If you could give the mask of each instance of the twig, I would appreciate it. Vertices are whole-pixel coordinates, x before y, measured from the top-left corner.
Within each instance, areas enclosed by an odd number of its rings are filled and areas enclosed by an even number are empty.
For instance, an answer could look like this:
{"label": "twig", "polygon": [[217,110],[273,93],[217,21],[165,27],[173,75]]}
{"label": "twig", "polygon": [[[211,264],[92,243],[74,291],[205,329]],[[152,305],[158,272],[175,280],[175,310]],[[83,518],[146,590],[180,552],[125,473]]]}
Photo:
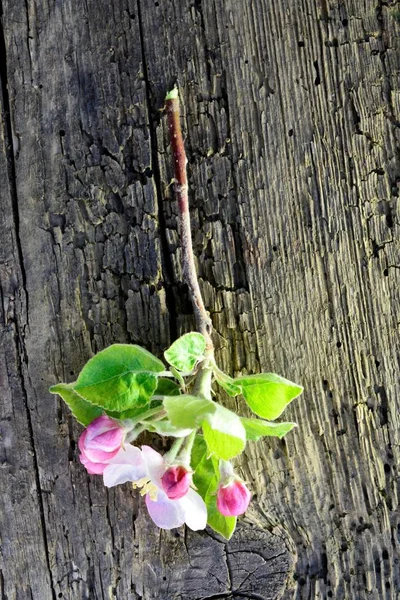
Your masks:
{"label": "twig", "polygon": [[187,161],[180,123],[180,116],[178,90],[175,88],[166,95],[166,109],[168,120],[168,125],[174,161],[175,183],[175,191],[179,208],[183,275],[188,287],[195,314],[196,324],[198,331],[203,334],[207,341],[207,349],[210,356],[213,352],[213,344],[211,338],[212,325],[211,320],[205,308],[198,282],[193,253],[188,196],[188,190],[186,170]]}

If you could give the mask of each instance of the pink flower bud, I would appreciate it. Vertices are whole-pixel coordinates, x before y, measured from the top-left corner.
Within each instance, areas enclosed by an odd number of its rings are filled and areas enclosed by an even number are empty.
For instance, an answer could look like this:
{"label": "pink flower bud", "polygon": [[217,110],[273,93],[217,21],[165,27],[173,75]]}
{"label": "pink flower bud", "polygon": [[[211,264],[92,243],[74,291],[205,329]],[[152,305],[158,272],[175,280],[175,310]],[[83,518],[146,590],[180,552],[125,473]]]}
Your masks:
{"label": "pink flower bud", "polygon": [[173,500],[177,500],[185,496],[189,489],[192,479],[192,474],[183,466],[172,466],[167,469],[161,479],[162,486],[169,499]]}
{"label": "pink flower bud", "polygon": [[247,510],[251,497],[251,493],[243,482],[237,479],[235,479],[224,486],[219,487],[217,494],[217,507],[219,512],[225,516],[238,516],[242,514]]}
{"label": "pink flower bud", "polygon": [[78,444],[81,453],[79,458],[81,462],[87,470],[89,474],[102,474],[109,461],[117,454],[121,447],[126,433],[126,429],[118,421],[114,420],[104,414],[91,422],[87,428],[81,435]]}

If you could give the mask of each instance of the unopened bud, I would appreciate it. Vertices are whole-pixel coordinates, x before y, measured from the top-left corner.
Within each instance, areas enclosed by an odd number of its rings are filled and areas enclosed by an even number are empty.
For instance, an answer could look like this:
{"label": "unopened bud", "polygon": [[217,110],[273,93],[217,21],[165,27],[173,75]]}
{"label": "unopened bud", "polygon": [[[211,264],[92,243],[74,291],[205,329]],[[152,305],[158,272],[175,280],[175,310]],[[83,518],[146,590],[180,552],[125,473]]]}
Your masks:
{"label": "unopened bud", "polygon": [[234,480],[224,486],[219,487],[217,494],[217,508],[220,513],[225,516],[238,516],[242,514],[247,510],[251,497],[251,493],[243,482],[235,478]]}
{"label": "unopened bud", "polygon": [[172,466],[167,469],[161,479],[163,489],[167,495],[169,499],[177,500],[185,496],[190,486],[192,479],[192,473],[183,466]]}
{"label": "unopened bud", "polygon": [[108,463],[120,450],[126,434],[126,428],[117,421],[105,415],[102,415],[91,422],[87,428],[81,435],[78,444],[81,453],[79,458],[81,462],[90,474],[102,474]]}

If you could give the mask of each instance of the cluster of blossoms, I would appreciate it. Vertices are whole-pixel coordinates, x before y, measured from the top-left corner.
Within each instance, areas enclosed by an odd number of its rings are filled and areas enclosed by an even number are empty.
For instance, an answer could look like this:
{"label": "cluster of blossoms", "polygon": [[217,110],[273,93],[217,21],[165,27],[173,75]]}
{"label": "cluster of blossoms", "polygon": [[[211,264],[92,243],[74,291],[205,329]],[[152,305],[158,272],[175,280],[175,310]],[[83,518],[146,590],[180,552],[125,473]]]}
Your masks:
{"label": "cluster of blossoms", "polygon": [[[130,430],[124,423],[103,415],[92,421],[82,434],[79,440],[80,460],[90,474],[103,475],[105,486],[111,487],[131,481],[134,487],[141,488],[149,514],[157,526],[164,529],[171,529],[185,524],[193,530],[200,530],[206,528],[207,518],[207,510],[205,502],[193,487],[190,463],[190,453],[186,451],[176,457],[167,454],[163,456],[147,445],[143,445],[140,449],[130,444],[127,440]],[[220,460],[220,480],[217,492],[217,508],[223,516],[239,516],[245,512],[252,496],[244,483],[234,473],[231,463]]]}
{"label": "cluster of blossoms", "polygon": [[[297,425],[293,422],[275,423],[287,405],[304,391],[302,387],[274,373],[246,374],[233,378],[219,369],[215,362],[213,341],[210,336],[212,324],[203,302],[198,284],[192,246],[186,167],[187,162],[180,125],[178,89],[174,88],[166,96],[166,111],[175,171],[175,188],[180,217],[182,270],[188,287],[196,318],[197,332],[186,333],[173,342],[163,354],[169,370],[165,370],[165,363],[145,349],[133,344],[114,344],[100,351],[88,361],[79,374],[76,382],[52,385],[50,391],[61,396],[79,422],[87,427],[79,439],[80,460],[90,474],[103,475],[104,484],[109,487],[128,482],[141,489],[150,515],[159,528],[172,529],[185,523],[193,530],[205,529],[206,524],[229,540],[236,527],[236,517],[244,513],[249,505],[251,495],[245,484],[234,472],[231,462],[243,452],[248,441],[256,441],[265,436],[283,437]],[[154,432],[162,436],[177,438],[170,450],[163,456],[147,445],[139,447],[132,445],[142,431]],[[212,399],[214,382],[231,397],[241,396],[256,418],[242,416]]]}

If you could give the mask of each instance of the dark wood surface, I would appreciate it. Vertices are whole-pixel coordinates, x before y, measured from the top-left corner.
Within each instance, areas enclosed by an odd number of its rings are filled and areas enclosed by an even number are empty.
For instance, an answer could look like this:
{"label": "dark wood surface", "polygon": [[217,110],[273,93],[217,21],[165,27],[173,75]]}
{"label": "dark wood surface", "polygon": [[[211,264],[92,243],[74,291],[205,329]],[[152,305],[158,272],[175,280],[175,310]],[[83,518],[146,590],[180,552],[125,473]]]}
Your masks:
{"label": "dark wood surface", "polygon": [[[104,599],[139,600],[166,599],[397,599],[399,587],[399,314],[400,250],[399,235],[400,127],[399,50],[400,6],[392,0],[297,1],[179,0],[1,0],[0,262],[1,524],[0,589],[3,600]],[[219,365],[232,374],[274,371],[304,385],[305,392],[284,414],[300,426],[285,439],[250,444],[239,464],[254,493],[253,505],[229,544],[211,532],[159,531],[148,518],[143,502],[126,484],[107,492],[100,477],[88,477],[78,459],[77,442],[81,429],[47,388],[58,381],[73,381],[92,353],[114,342],[139,343],[159,355],[178,335],[193,328],[192,310],[182,281],[168,133],[162,110],[164,93],[177,81],[180,87],[187,154],[194,247],[205,304],[212,315]]]}

